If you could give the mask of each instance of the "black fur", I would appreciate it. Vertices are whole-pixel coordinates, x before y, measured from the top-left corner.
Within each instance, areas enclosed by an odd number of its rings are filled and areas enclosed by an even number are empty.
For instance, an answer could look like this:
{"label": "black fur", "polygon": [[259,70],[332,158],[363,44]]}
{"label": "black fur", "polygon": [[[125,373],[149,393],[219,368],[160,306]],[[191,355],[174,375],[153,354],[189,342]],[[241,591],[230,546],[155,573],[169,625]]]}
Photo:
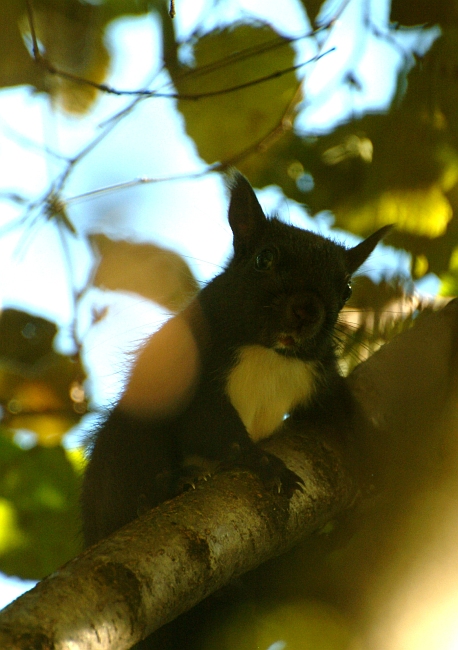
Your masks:
{"label": "black fur", "polygon": [[252,441],[227,392],[228,377],[239,361],[241,351],[248,346],[259,346],[283,357],[314,368],[314,393],[312,401],[297,406],[298,412],[328,394],[331,387],[339,384],[333,333],[338,315],[350,293],[350,277],[367,258],[388,229],[383,228],[351,250],[326,238],[281,222],[275,218],[266,219],[251,187],[243,176],[235,174],[232,181],[229,220],[234,236],[234,254],[224,271],[208,284],[183,314],[198,344],[201,366],[200,377],[192,399],[174,416],[141,417],[125,410],[119,404],[96,433],[84,482],[82,499],[85,542],[89,545],[106,536],[134,518],[144,510],[172,497],[192,478],[194,470],[185,467],[187,458],[197,456],[224,464],[235,463],[247,466],[257,472],[266,484],[290,496],[302,481],[277,458]]}

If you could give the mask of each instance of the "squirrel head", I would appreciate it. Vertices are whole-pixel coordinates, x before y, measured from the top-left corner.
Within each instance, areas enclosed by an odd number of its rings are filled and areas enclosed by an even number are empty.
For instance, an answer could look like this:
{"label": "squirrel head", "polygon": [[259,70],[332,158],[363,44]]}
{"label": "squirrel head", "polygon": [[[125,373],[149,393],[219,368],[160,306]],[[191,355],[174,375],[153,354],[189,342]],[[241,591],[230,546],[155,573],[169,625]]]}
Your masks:
{"label": "squirrel head", "polygon": [[240,172],[231,172],[229,183],[231,194],[228,218],[233,234],[234,255],[225,272],[232,307],[243,314],[243,334],[248,343],[257,343],[274,349],[280,354],[307,359],[320,359],[333,349],[333,332],[340,311],[351,295],[351,277],[369,256],[377,244],[392,227],[385,226],[354,247],[348,248],[325,237],[284,223],[274,217],[266,217],[249,182]]}

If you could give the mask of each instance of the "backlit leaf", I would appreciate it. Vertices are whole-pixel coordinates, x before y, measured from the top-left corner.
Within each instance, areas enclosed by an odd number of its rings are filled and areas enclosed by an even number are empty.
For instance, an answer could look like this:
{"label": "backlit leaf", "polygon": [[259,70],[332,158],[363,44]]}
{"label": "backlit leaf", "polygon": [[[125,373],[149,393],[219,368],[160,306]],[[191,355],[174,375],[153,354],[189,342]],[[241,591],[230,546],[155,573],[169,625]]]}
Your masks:
{"label": "backlit leaf", "polygon": [[[295,94],[298,84],[295,73],[281,74],[273,79],[234,91],[229,90],[234,87],[253,82],[291,67],[294,62],[294,52],[290,44],[276,33],[272,27],[264,24],[239,24],[229,27],[215,30],[199,38],[194,48],[195,66],[185,73],[171,71],[178,93],[197,96],[194,100],[180,99],[177,106],[184,116],[187,133],[195,140],[200,156],[210,163],[230,159],[268,135],[279,123]],[[199,98],[199,94],[221,91],[217,96]]]}
{"label": "backlit leaf", "polygon": [[94,280],[94,284],[111,290],[118,290],[134,292],[144,296],[174,312],[178,311],[194,296],[198,289],[198,285],[189,266],[181,256],[174,252],[152,244],[142,244],[125,241],[114,241],[103,235],[95,235],[90,238],[96,245],[101,255],[101,259]]}

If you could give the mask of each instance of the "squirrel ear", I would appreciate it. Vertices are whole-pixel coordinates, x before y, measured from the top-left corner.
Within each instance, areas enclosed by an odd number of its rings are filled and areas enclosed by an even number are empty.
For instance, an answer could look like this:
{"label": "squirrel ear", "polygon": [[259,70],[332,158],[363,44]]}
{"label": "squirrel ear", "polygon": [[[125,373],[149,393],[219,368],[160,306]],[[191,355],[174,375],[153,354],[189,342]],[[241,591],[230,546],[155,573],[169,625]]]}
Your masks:
{"label": "squirrel ear", "polygon": [[228,217],[229,223],[233,233],[234,239],[234,250],[241,246],[246,250],[253,247],[254,243],[258,241],[267,223],[267,220],[255,194],[253,189],[248,181],[241,173],[233,169],[229,173],[227,183],[231,193]]}
{"label": "squirrel ear", "polygon": [[361,266],[370,255],[376,246],[380,241],[393,227],[392,224],[383,227],[371,235],[356,246],[346,251],[347,265],[348,271],[352,274]]}

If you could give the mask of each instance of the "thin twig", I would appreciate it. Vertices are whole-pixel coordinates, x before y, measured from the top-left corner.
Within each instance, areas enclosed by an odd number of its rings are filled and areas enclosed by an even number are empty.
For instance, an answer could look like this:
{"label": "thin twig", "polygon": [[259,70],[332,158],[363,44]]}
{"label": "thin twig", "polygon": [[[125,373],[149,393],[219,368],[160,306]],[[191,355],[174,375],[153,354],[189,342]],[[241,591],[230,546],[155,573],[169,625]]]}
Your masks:
{"label": "thin twig", "polygon": [[[35,61],[46,69],[49,73],[82,85],[87,85],[105,93],[120,96],[128,96],[166,98],[194,101],[203,98],[211,97],[233,92],[280,77],[316,61],[323,56],[336,48],[333,48],[311,59],[264,76],[254,80],[222,89],[200,93],[168,93],[157,90],[138,89],[134,90],[118,89],[107,84],[99,83],[60,69],[55,66],[40,52],[34,22],[33,12],[30,0],[26,0],[27,11],[32,43],[32,51]],[[327,25],[304,35],[290,38],[278,37],[269,41],[226,56],[222,61],[217,61],[189,72],[182,76],[180,80],[190,74],[194,77],[231,65],[237,61],[244,60],[292,43],[305,38],[309,38],[326,29]],[[335,20],[334,16],[329,24],[333,24]]]}
{"label": "thin twig", "polygon": [[89,85],[104,93],[119,96],[149,97],[175,99],[186,101],[197,101],[201,99],[229,94],[233,92],[257,85],[280,77],[300,69],[305,66],[315,62],[327,54],[331,53],[336,48],[330,48],[329,50],[304,62],[276,71],[268,75],[263,76],[250,81],[216,90],[198,93],[161,92],[154,90],[139,89],[135,90],[117,89],[106,84],[101,84],[58,69],[41,57],[37,61],[45,66],[48,72],[82,85]]}

